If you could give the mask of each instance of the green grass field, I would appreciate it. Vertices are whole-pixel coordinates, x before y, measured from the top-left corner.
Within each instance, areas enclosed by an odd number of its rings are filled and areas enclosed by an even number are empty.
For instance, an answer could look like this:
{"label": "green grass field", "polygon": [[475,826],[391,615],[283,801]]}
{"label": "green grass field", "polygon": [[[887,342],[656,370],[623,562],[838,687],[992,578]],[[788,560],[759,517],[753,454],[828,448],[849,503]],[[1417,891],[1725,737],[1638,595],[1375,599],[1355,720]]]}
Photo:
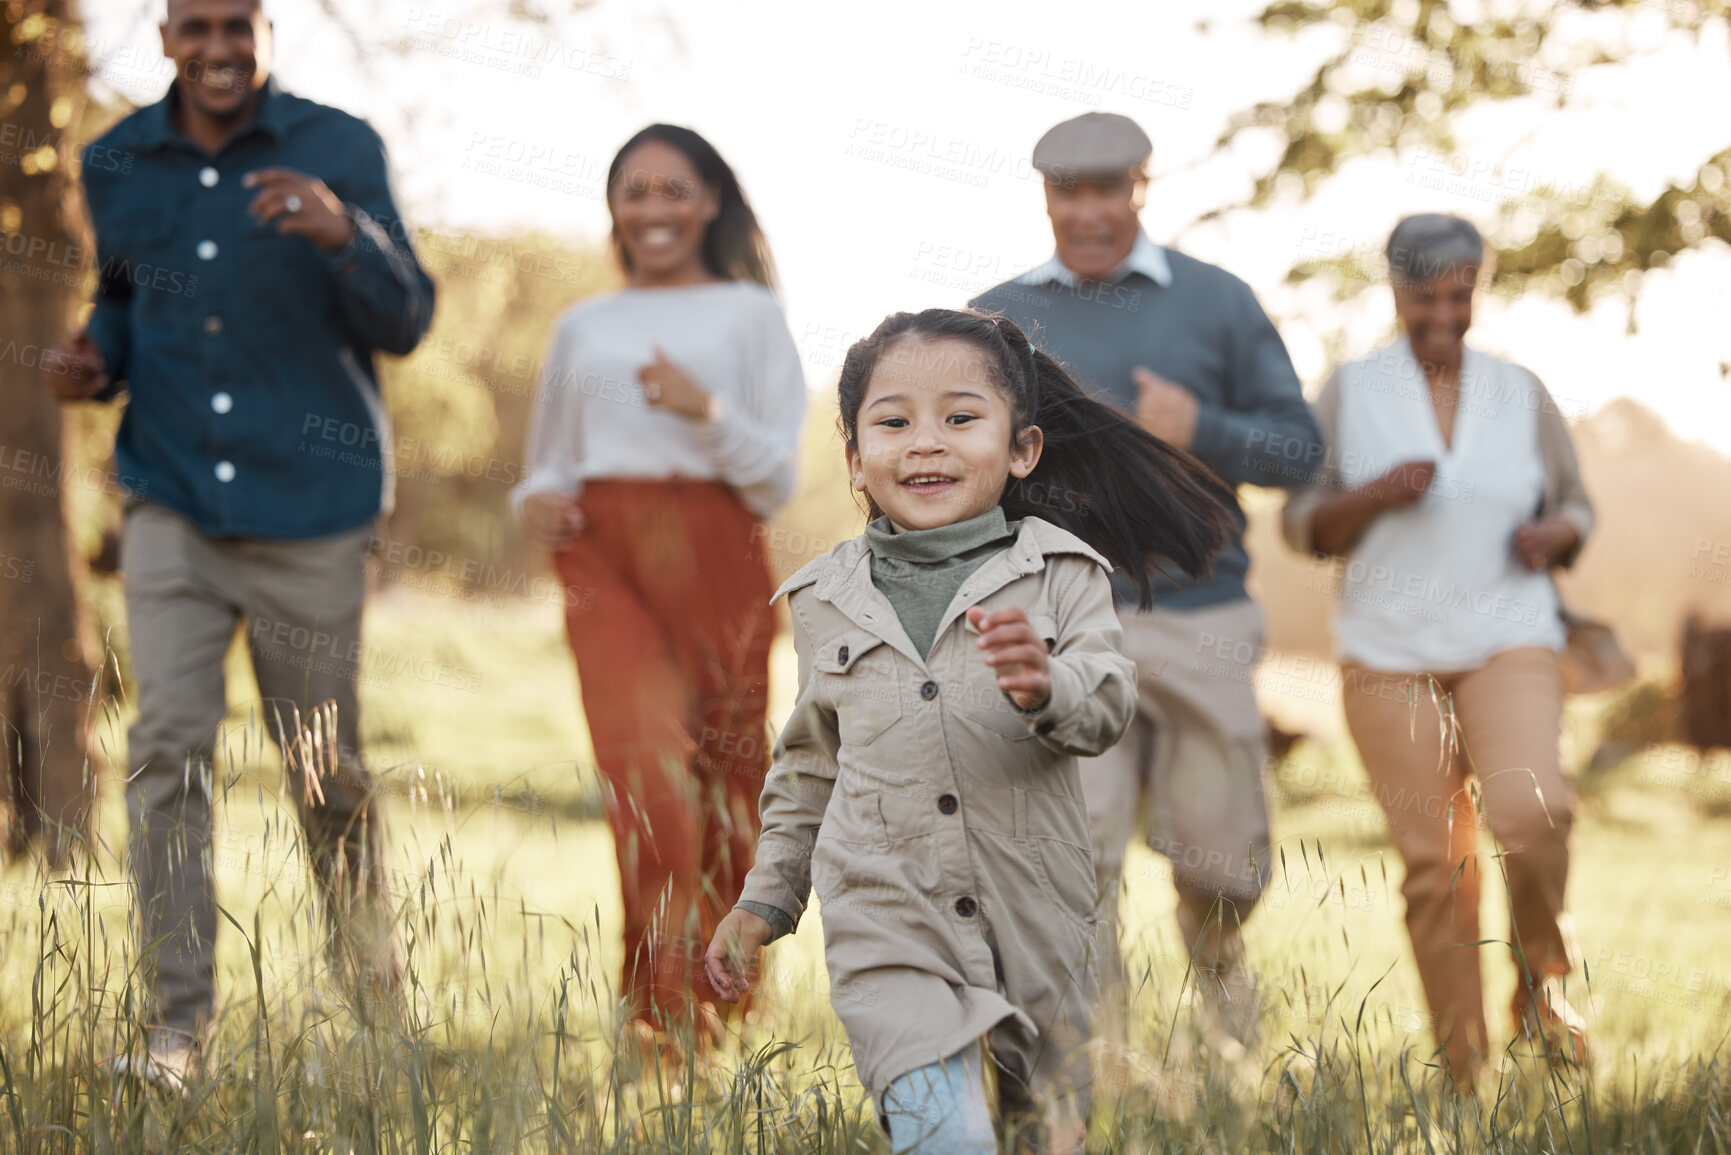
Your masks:
{"label": "green grass field", "polygon": [[[137,1046],[127,884],[117,849],[126,821],[117,778],[104,786],[101,844],[73,879],[15,866],[0,879],[0,1152],[886,1151],[829,1008],[817,920],[769,951],[765,1007],[722,1052],[671,1074],[616,1053],[611,989],[619,959],[617,881],[557,607],[533,602],[494,606],[396,590],[372,602],[363,675],[363,734],[389,803],[400,927],[414,981],[405,1017],[321,1002],[320,930],[271,750],[251,722],[252,680],[235,651],[215,853],[225,921],[219,947],[220,1019],[202,1081],[184,1104],[110,1079],[107,1061]],[[1590,1016],[1597,1053],[1590,1073],[1555,1069],[1514,1054],[1472,1100],[1445,1094],[1427,1063],[1425,1013],[1400,920],[1399,871],[1350,746],[1322,731],[1297,746],[1272,779],[1280,850],[1275,877],[1246,937],[1266,990],[1262,1030],[1247,1064],[1227,1068],[1188,1047],[1186,972],[1163,861],[1142,850],[1128,865],[1132,969],[1140,978],[1129,1053],[1101,1072],[1089,1146],[1100,1151],[1724,1151],[1731,1146],[1731,1087],[1721,1057],[1731,1013],[1731,760],[1656,747],[1582,784],[1570,899],[1583,961],[1570,995]],[[1515,981],[1504,951],[1485,948],[1493,1032]],[[776,647],[773,718],[778,725],[794,695],[792,650],[784,637]],[[124,706],[114,702],[93,736],[110,753],[124,748]],[[1497,885],[1486,886],[1486,937],[1502,937]],[[1570,717],[1578,752],[1593,738],[1590,704]]]}

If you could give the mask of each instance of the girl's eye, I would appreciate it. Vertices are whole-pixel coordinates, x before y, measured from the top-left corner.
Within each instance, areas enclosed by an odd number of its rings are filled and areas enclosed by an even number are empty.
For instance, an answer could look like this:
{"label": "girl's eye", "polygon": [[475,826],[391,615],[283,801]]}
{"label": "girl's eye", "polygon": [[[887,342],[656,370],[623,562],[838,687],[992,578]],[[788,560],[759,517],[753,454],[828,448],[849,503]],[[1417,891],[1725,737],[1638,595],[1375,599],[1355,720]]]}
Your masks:
{"label": "girl's eye", "polygon": [[901,417],[888,417],[877,422],[881,426],[886,426],[892,428],[900,428],[907,425],[906,419]]}
{"label": "girl's eye", "polygon": [[950,416],[947,420],[949,424],[960,424],[976,420],[978,416],[968,413],[957,413]]}

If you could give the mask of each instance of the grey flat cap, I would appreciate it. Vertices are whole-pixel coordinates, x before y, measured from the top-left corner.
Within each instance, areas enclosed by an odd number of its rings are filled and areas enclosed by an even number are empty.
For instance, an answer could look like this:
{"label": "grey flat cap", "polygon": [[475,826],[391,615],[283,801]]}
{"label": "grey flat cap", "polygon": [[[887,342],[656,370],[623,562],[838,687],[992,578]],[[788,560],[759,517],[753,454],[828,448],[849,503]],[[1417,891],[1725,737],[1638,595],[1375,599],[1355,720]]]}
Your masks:
{"label": "grey flat cap", "polygon": [[1146,133],[1129,117],[1113,113],[1089,112],[1054,126],[1041,137],[1033,151],[1032,166],[1049,178],[1062,181],[1094,177],[1116,177],[1143,166],[1151,156],[1152,144]]}

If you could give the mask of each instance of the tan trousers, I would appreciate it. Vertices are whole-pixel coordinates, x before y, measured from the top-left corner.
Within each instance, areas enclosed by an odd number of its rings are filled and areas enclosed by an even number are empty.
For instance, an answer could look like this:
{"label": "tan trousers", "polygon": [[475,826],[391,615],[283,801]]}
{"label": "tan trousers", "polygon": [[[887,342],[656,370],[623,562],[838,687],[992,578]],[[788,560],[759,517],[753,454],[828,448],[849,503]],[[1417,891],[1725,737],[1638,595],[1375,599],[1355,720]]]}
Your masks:
{"label": "tan trousers", "polygon": [[[316,540],[213,539],[163,507],[140,503],[127,512],[122,549],[133,680],[140,715],[129,731],[131,855],[145,971],[152,976],[152,1029],[186,1039],[199,1031],[214,1007],[213,945],[218,917],[211,875],[211,757],[226,710],[223,662],[238,622],[243,618],[262,702],[257,716],[283,750],[313,866],[331,916],[346,912],[357,894],[374,900],[384,892],[380,815],[371,799],[372,782],[358,759],[357,681],[364,572],[372,525]],[[319,787],[310,801],[304,776],[311,765],[319,769]],[[369,901],[364,921],[377,924],[381,904]],[[376,940],[368,952],[388,951]]]}
{"label": "tan trousers", "polygon": [[[1563,692],[1556,653],[1529,647],[1503,651],[1477,670],[1432,676],[1372,671],[1349,663],[1342,668],[1344,715],[1405,866],[1406,920],[1438,1042],[1455,1077],[1468,1079],[1488,1052],[1480,962],[1480,888],[1485,873],[1505,874],[1513,927],[1511,947],[1521,972],[1513,1009],[1518,1014],[1539,982],[1570,970],[1562,919],[1573,799],[1558,758]],[[1477,855],[1478,802],[1503,854],[1498,860]]]}
{"label": "tan trousers", "polygon": [[1128,990],[1119,940],[1119,895],[1125,849],[1138,831],[1172,864],[1181,932],[1198,968],[1198,982],[1221,982],[1243,955],[1239,926],[1256,905],[1271,868],[1269,825],[1262,780],[1267,740],[1252,686],[1264,636],[1262,611],[1249,598],[1195,610],[1121,613],[1125,653],[1138,668],[1138,707],[1130,727],[1118,745],[1098,757],[1079,761],[1094,836],[1096,873],[1101,901],[1098,948],[1101,961],[1101,1031],[1120,1037]]}

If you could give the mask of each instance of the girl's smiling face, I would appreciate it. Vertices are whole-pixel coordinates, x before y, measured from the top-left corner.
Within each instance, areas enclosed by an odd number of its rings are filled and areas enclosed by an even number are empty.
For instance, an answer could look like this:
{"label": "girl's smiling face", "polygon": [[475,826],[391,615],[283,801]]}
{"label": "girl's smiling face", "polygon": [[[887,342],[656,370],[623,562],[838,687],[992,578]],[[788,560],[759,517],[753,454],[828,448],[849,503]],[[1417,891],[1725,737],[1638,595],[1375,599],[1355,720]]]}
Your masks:
{"label": "girl's smiling face", "polygon": [[857,442],[846,450],[852,487],[867,492],[897,532],[940,527],[974,518],[998,504],[1008,477],[1026,478],[1038,462],[1043,442],[1040,428],[1029,425],[1013,440],[1011,407],[983,352],[965,340],[909,338],[898,340],[882,354],[870,377],[856,418]]}

